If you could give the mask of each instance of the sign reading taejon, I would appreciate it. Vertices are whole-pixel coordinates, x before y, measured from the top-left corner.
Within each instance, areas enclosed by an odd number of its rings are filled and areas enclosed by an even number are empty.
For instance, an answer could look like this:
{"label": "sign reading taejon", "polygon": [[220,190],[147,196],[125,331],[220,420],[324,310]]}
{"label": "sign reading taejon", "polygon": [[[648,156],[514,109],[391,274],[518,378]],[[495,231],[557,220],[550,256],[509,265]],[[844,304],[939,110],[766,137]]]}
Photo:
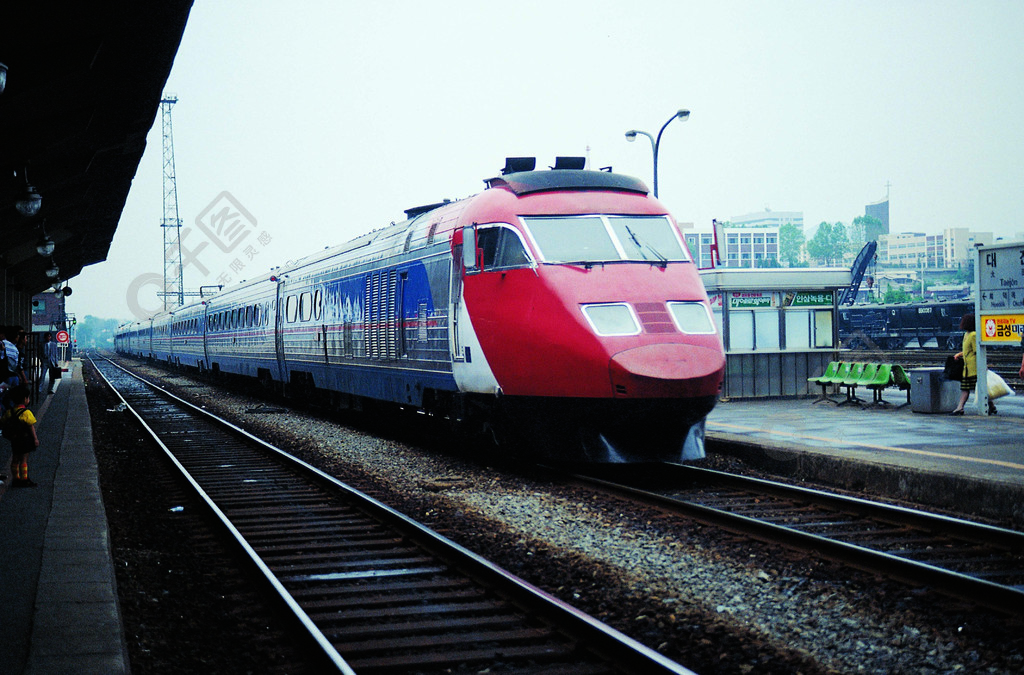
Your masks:
{"label": "sign reading taejon", "polygon": [[976,303],[979,319],[979,332],[982,344],[1020,344],[1024,333],[1024,242],[991,246],[979,247],[977,267],[978,295]]}

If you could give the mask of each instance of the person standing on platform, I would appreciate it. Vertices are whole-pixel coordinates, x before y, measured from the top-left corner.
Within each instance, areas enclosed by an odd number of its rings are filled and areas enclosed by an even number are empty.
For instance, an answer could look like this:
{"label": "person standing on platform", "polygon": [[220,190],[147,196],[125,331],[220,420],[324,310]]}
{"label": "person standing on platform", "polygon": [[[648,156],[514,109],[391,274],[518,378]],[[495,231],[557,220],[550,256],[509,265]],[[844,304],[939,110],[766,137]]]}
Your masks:
{"label": "person standing on platform", "polygon": [[28,335],[24,330],[18,327],[17,337],[15,341],[15,345],[18,350],[18,359],[17,372],[21,384],[28,385],[29,380],[25,369],[28,352]]}
{"label": "person standing on platform", "polygon": [[48,332],[44,336],[44,356],[47,362],[49,381],[48,394],[53,394],[58,381],[62,376],[62,371],[60,365],[60,347],[56,340],[55,336]]}
{"label": "person standing on platform", "polygon": [[962,351],[955,355],[955,359],[963,361],[963,376],[961,380],[961,395],[956,408],[949,414],[954,415],[963,415],[965,407],[971,392],[975,390],[977,383],[977,351],[975,314],[968,313],[962,316],[959,326],[960,330],[965,330],[962,343]]}
{"label": "person standing on platform", "polygon": [[[953,415],[963,415],[965,406],[972,391],[976,390],[978,377],[977,366],[977,331],[975,313],[967,313],[961,318],[960,329],[965,331],[962,344],[962,351],[956,354],[955,359],[963,361],[964,370],[961,382],[961,396],[956,408],[948,414]],[[988,403],[988,415],[996,414],[996,408],[990,399]]]}
{"label": "person standing on platform", "polygon": [[28,409],[31,393],[26,385],[18,385],[11,390],[10,395],[13,407],[0,417],[0,426],[3,430],[3,436],[10,441],[12,449],[11,471],[13,479],[11,483],[11,488],[26,488],[37,487],[37,484],[29,479],[27,459],[29,454],[39,446],[39,440],[35,428],[36,420],[32,412]]}
{"label": "person standing on platform", "polygon": [[10,388],[20,383],[16,373],[18,354],[16,347],[9,338],[16,338],[12,328],[0,326],[0,408],[6,410],[13,407],[8,396]]}

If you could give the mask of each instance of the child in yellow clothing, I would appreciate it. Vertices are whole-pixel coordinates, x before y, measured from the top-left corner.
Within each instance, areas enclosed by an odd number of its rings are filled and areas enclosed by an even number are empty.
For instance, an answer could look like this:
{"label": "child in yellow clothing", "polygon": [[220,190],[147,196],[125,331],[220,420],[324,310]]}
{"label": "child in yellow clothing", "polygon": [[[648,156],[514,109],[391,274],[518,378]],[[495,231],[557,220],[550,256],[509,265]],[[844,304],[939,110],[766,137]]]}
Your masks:
{"label": "child in yellow clothing", "polygon": [[35,427],[37,421],[32,413],[27,407],[30,400],[30,391],[25,385],[19,385],[12,388],[10,398],[13,408],[5,412],[0,420],[0,426],[3,430],[3,437],[11,441],[12,451],[11,471],[13,480],[10,487],[37,487],[36,483],[28,479],[27,455],[39,446],[39,442]]}

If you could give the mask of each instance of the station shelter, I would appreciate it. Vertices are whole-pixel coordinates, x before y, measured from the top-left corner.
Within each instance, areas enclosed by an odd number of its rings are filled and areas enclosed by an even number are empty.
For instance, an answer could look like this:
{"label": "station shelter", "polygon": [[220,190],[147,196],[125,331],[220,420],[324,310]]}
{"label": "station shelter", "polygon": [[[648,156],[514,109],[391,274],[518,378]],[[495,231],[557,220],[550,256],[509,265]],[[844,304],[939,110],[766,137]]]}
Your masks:
{"label": "station shelter", "polygon": [[714,316],[726,353],[726,371],[721,395],[723,399],[736,398],[799,397],[815,393],[806,378],[821,375],[829,361],[839,360],[838,313],[838,291],[851,285],[850,269],[818,268],[717,268],[701,271],[701,276],[709,296]]}

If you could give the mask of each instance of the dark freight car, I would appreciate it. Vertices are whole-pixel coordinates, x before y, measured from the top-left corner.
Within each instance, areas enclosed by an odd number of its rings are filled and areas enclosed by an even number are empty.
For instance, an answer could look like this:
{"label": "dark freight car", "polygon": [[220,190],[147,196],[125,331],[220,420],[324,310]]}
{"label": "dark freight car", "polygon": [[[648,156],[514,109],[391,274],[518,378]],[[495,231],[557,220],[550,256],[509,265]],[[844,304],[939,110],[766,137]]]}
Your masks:
{"label": "dark freight car", "polygon": [[964,332],[959,329],[960,318],[965,314],[973,311],[973,302],[937,302],[890,305],[862,305],[839,309],[839,331],[842,347],[853,349],[877,349],[892,350],[908,348],[959,350]]}

